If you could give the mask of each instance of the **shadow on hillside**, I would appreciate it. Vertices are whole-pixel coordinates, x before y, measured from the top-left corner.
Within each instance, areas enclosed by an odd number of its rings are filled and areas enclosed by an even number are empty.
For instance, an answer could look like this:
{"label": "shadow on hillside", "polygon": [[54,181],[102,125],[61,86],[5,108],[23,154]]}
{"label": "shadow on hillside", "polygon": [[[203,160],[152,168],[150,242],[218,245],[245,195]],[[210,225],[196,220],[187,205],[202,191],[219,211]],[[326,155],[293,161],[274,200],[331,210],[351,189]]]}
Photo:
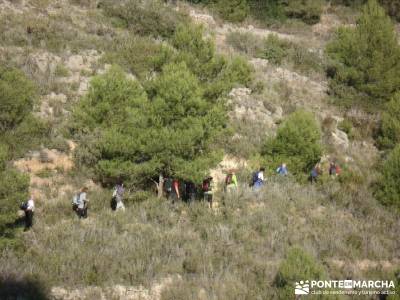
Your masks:
{"label": "shadow on hillside", "polygon": [[25,217],[23,216],[18,218],[13,222],[7,223],[5,224],[7,229],[14,229],[18,228],[25,227]]}
{"label": "shadow on hillside", "polygon": [[19,299],[30,300],[49,300],[48,292],[45,286],[37,280],[27,279],[16,280],[12,279],[4,279],[0,277],[0,299],[5,300],[15,300]]}

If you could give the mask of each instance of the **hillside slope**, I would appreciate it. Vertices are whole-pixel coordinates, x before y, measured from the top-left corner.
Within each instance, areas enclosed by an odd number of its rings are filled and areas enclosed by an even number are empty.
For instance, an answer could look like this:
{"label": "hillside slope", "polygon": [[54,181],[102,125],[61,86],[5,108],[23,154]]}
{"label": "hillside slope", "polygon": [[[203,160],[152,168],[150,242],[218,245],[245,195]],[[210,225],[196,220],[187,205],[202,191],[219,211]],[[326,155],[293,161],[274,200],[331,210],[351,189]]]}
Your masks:
{"label": "hillside slope", "polygon": [[[0,1],[0,61],[22,70],[38,87],[39,99],[35,105],[34,116],[49,123],[51,130],[42,144],[15,158],[11,164],[30,178],[30,192],[36,199],[35,225],[31,231],[24,232],[18,227],[16,239],[0,251],[0,298],[11,299],[21,296],[26,299],[285,299],[293,293],[292,278],[311,276],[309,270],[317,270],[315,277],[335,279],[395,280],[400,268],[400,219],[398,213],[383,206],[374,198],[371,187],[378,175],[376,168],[381,155],[371,135],[376,117],[357,107],[347,110],[333,104],[328,94],[329,87],[324,68],[325,64],[324,47],[336,27],[346,25],[335,11],[324,12],[319,24],[292,31],[284,28],[262,28],[254,24],[233,25],[222,21],[203,8],[180,2],[168,8],[183,14],[191,23],[204,25],[205,35],[215,42],[216,52],[228,58],[243,57],[254,70],[251,84],[235,84],[226,95],[230,106],[228,127],[233,133],[232,137],[220,141],[224,159],[209,172],[217,181],[216,203],[211,210],[204,202],[172,204],[165,199],[157,199],[151,185],[146,191],[132,185],[127,192],[125,212],[113,212],[109,209],[112,190],[101,182],[89,165],[80,165],[81,156],[89,157],[79,146],[82,136],[71,134],[71,124],[77,105],[91,88],[91,79],[108,71],[112,64],[120,64],[130,80],[137,81],[146,88],[147,80],[158,76],[159,61],[149,63],[145,58],[159,53],[154,45],[172,47],[169,38],[156,38],[143,29],[128,25],[101,5],[107,2],[67,0],[54,1],[38,0]],[[312,185],[304,180],[306,176],[281,178],[272,174],[276,167],[270,164],[265,187],[257,193],[247,186],[252,171],[266,162],[260,154],[267,138],[275,135],[280,125],[293,111],[306,110],[314,114],[321,128],[324,153],[320,160],[325,172],[319,184]],[[88,219],[78,220],[71,208],[71,198],[82,185],[89,187],[90,208]],[[262,53],[270,35],[287,42],[290,55],[278,62]],[[223,193],[224,175],[230,169],[236,169],[240,184],[236,194]],[[326,173],[329,161],[334,159],[343,164],[343,177],[332,179]],[[292,261],[289,254],[298,251],[311,259]],[[351,120],[355,125],[352,134],[342,126],[344,120]],[[132,52],[121,54],[130,40]],[[158,15],[148,7],[152,19]],[[166,23],[170,22],[176,15],[168,16]],[[353,299],[345,296],[336,299]]]}

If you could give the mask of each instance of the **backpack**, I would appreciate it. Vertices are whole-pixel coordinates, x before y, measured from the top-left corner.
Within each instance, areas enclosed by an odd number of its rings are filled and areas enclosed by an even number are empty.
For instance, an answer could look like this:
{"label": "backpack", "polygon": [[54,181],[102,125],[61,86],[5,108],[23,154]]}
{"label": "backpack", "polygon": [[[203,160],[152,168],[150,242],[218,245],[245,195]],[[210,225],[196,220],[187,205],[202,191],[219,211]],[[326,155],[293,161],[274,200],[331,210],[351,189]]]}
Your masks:
{"label": "backpack", "polygon": [[228,185],[232,183],[232,174],[228,174],[226,178],[226,182],[225,180],[226,185]]}
{"label": "backpack", "polygon": [[210,181],[208,180],[204,180],[202,186],[202,190],[205,192],[209,191],[210,187]]}
{"label": "backpack", "polygon": [[77,211],[79,204],[80,197],[80,193],[77,194],[76,193],[73,197],[72,202],[72,209],[73,211]]}
{"label": "backpack", "polygon": [[27,206],[27,202],[22,202],[20,206],[20,209],[24,211],[27,210],[28,204]]}
{"label": "backpack", "polygon": [[341,171],[341,169],[337,164],[335,170],[337,175],[340,175]]}
{"label": "backpack", "polygon": [[168,178],[165,180],[164,187],[167,192],[171,192],[172,190],[172,180]]}
{"label": "backpack", "polygon": [[78,205],[79,204],[80,194],[81,193],[78,193],[74,195],[72,200],[72,204]]}
{"label": "backpack", "polygon": [[253,173],[252,176],[252,180],[251,185],[253,186],[259,179],[259,172],[257,171]]}

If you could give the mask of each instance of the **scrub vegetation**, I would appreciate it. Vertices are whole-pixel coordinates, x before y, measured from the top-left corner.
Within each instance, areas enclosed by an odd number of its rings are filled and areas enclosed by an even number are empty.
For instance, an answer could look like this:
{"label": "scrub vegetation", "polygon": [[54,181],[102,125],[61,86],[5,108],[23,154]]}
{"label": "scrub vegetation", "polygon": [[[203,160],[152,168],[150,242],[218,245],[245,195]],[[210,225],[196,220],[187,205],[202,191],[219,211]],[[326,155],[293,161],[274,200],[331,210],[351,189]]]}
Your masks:
{"label": "scrub vegetation", "polygon": [[[311,1],[207,0],[176,1],[140,0],[112,1],[72,0],[59,2],[29,0],[0,5],[0,178],[0,299],[62,299],[77,290],[82,299],[125,299],[115,291],[122,287],[133,290],[146,299],[288,299],[294,297],[294,283],[301,280],[357,278],[399,281],[400,179],[400,50],[396,25],[400,12],[396,1]],[[196,184],[198,197],[193,203],[173,202],[160,194],[165,177]],[[70,206],[72,198],[82,186],[88,187],[89,218],[79,220]],[[23,233],[18,206],[34,194],[36,204],[33,228]],[[122,181],[125,187],[125,212],[110,210],[113,186]],[[212,209],[202,199],[201,182],[210,175],[215,177],[214,203]],[[266,168],[264,185],[258,192],[249,187],[253,172],[261,167]],[[235,171],[240,187],[232,192],[225,192],[224,176]],[[285,162],[288,176],[276,175],[276,168]],[[337,176],[327,172],[331,162],[340,166]],[[321,167],[316,180],[308,182],[315,166]],[[328,299],[321,295],[309,299]],[[334,299],[350,299],[344,295]]]}

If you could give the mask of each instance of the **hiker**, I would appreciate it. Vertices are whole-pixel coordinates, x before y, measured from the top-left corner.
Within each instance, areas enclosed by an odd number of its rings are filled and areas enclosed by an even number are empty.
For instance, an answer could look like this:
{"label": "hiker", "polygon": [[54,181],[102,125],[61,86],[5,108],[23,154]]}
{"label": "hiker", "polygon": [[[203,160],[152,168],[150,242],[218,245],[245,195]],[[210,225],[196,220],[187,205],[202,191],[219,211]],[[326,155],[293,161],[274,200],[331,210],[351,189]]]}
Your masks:
{"label": "hiker", "polygon": [[230,192],[235,191],[236,191],[238,187],[238,183],[236,175],[234,170],[231,170],[227,175],[225,179],[225,187],[226,191],[230,193]]}
{"label": "hiker", "polygon": [[164,180],[164,191],[167,199],[169,199],[171,195],[172,191],[172,188],[173,182],[172,178],[169,177]]}
{"label": "hiker", "polygon": [[87,193],[88,189],[87,187],[83,187],[77,194],[74,198],[74,203],[78,204],[77,205],[77,207],[76,212],[79,218],[87,218],[88,203],[89,201],[87,198]]}
{"label": "hiker", "polygon": [[287,167],[285,163],[283,163],[277,168],[276,172],[278,172],[276,173],[282,176],[287,176],[288,174],[288,172]]}
{"label": "hiker", "polygon": [[311,171],[309,179],[311,183],[316,183],[318,179],[318,177],[321,173],[321,170],[320,165],[318,162],[313,168]]}
{"label": "hiker", "polygon": [[194,201],[195,201],[196,197],[196,187],[194,183],[190,181],[189,181],[185,183],[185,194],[187,202],[190,203]]}
{"label": "hiker", "polygon": [[259,171],[254,172],[252,178],[252,184],[253,190],[257,190],[261,188],[264,184],[264,176],[265,168],[261,167],[259,170]]}
{"label": "hiker", "polygon": [[35,207],[33,196],[31,194],[31,196],[28,201],[22,204],[21,204],[20,208],[24,211],[25,215],[25,231],[29,230],[32,227],[33,223],[33,219]]}
{"label": "hiker", "polygon": [[172,182],[172,186],[171,195],[170,195],[172,199],[172,203],[175,203],[175,201],[179,200],[181,196],[180,197],[179,182],[177,179],[174,179]]}
{"label": "hiker", "polygon": [[113,194],[113,198],[115,199],[115,209],[113,210],[125,210],[125,207],[123,203],[123,196],[125,191],[122,181],[115,186]]}
{"label": "hiker", "polygon": [[203,193],[204,201],[207,201],[209,203],[209,207],[212,208],[213,200],[213,194],[214,188],[213,177],[210,176],[203,181],[202,188]]}
{"label": "hiker", "polygon": [[341,170],[339,166],[336,162],[331,162],[329,168],[329,175],[333,178],[335,178],[340,175]]}

